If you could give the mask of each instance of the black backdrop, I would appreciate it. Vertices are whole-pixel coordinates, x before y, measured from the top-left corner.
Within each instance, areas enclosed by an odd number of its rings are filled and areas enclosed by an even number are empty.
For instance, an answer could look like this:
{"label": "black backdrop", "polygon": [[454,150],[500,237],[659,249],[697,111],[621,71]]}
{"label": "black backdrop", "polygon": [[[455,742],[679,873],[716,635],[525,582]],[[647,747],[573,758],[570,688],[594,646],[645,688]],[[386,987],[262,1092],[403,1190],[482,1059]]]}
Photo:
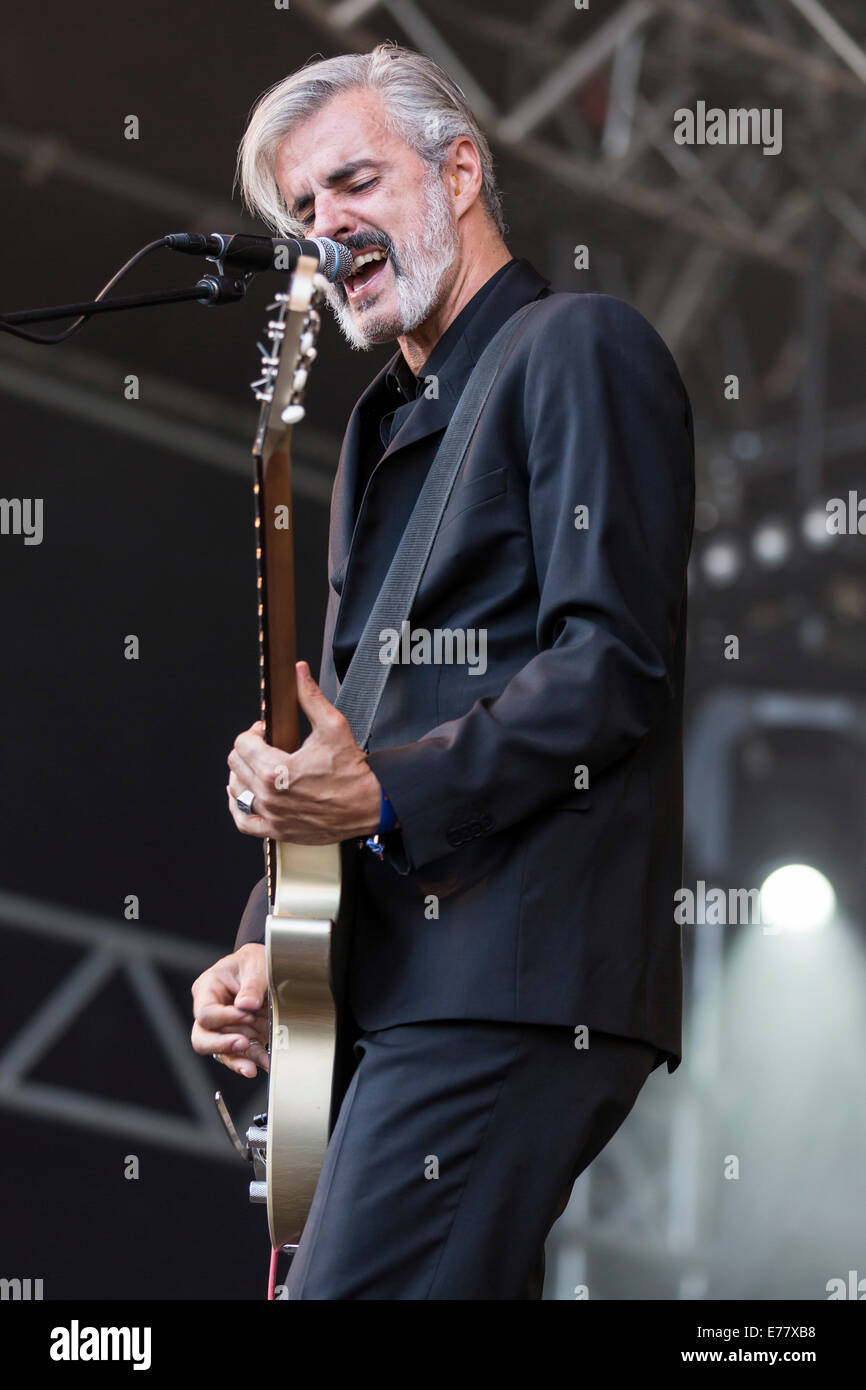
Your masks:
{"label": "black backdrop", "polygon": [[[7,802],[2,843],[2,883],[7,890],[117,920],[118,934],[125,932],[124,899],[133,892],[140,900],[140,925],[227,950],[249,888],[261,871],[261,844],[238,836],[225,810],[226,756],[236,733],[257,717],[252,498],[245,480],[107,434],[44,409],[18,407],[3,410],[6,494],[43,497],[46,517],[43,545],[26,547],[19,537],[0,548],[4,596],[4,724],[0,758]],[[261,1295],[266,1274],[267,1238],[263,1209],[247,1205],[245,1168],[0,1109],[0,1147],[12,1163],[14,1200],[3,1231],[3,1269],[45,1279],[45,1297],[236,1297]],[[123,976],[116,975],[31,1072],[34,1080],[179,1114],[189,1113],[165,1055]],[[4,935],[2,1031],[13,1033],[84,953],[81,947],[7,930]],[[302,597],[299,649],[317,671],[324,592],[325,510],[300,502],[297,513],[297,563]],[[183,1014],[189,1015],[189,972],[168,971],[162,976]],[[206,1062],[215,1082],[239,1101],[251,1088],[214,1062]],[[140,659],[124,659],[124,638],[133,632],[140,637]],[[140,1157],[140,1179],[126,1180],[123,1161],[130,1152]]]}

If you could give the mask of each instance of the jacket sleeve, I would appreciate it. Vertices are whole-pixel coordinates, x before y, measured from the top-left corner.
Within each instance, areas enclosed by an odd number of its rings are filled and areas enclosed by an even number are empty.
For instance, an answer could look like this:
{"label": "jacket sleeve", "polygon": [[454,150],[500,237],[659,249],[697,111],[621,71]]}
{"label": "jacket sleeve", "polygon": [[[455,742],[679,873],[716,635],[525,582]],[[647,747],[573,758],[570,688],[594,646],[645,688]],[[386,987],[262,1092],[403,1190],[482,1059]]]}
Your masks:
{"label": "jacket sleeve", "polygon": [[563,300],[529,346],[524,383],[524,418],[529,526],[539,595],[535,655],[509,680],[499,695],[481,698],[462,716],[441,724],[412,743],[373,751],[368,761],[396,810],[400,832],[389,838],[388,856],[398,872],[407,873],[454,850],[468,816],[488,834],[563,801],[573,789],[573,767],[585,764],[591,779],[638,744],[674,697],[674,650],[682,611],[694,509],[694,471],[691,409],[677,369],[665,344],[649,323],[623,300],[590,293]]}
{"label": "jacket sleeve", "polygon": [[265,938],[265,924],[268,911],[267,880],[265,875],[255,885],[251,892],[236,934],[233,950],[237,951],[242,945],[253,942],[264,944]]}

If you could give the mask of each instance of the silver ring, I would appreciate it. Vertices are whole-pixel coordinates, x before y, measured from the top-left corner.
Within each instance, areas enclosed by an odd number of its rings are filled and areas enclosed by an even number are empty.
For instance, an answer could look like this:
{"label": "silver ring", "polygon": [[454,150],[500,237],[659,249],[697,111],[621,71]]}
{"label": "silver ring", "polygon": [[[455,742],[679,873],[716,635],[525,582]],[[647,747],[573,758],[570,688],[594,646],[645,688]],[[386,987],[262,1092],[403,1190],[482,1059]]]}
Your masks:
{"label": "silver ring", "polygon": [[254,793],[250,790],[244,790],[236,799],[239,810],[244,814],[249,815],[253,813]]}

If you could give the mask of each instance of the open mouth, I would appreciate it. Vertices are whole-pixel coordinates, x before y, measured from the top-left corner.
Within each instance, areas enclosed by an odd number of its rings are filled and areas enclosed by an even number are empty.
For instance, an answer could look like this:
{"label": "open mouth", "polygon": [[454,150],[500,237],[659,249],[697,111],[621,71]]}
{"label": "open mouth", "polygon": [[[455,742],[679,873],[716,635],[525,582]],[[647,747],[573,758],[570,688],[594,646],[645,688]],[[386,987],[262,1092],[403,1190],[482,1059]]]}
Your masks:
{"label": "open mouth", "polygon": [[354,256],[353,263],[355,268],[350,276],[342,282],[350,300],[357,299],[372,286],[384,272],[389,254],[381,248],[373,247]]}

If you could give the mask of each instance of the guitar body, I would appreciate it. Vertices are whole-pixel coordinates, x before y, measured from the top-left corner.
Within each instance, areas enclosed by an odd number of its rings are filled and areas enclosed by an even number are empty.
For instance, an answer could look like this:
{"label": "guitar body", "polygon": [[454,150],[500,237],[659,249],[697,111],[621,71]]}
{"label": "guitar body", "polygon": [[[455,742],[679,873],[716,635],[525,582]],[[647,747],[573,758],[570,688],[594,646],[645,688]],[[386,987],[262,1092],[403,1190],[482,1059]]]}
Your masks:
{"label": "guitar body", "polygon": [[335,1008],[331,985],[332,933],[338,918],[341,884],[339,845],[308,847],[281,843],[277,847],[276,891],[271,914],[267,917],[266,952],[271,1006],[271,1031],[267,1139],[267,1198],[269,1227],[273,1248],[297,1245],[313,1197],[328,1139],[330,1102],[336,1040]]}

